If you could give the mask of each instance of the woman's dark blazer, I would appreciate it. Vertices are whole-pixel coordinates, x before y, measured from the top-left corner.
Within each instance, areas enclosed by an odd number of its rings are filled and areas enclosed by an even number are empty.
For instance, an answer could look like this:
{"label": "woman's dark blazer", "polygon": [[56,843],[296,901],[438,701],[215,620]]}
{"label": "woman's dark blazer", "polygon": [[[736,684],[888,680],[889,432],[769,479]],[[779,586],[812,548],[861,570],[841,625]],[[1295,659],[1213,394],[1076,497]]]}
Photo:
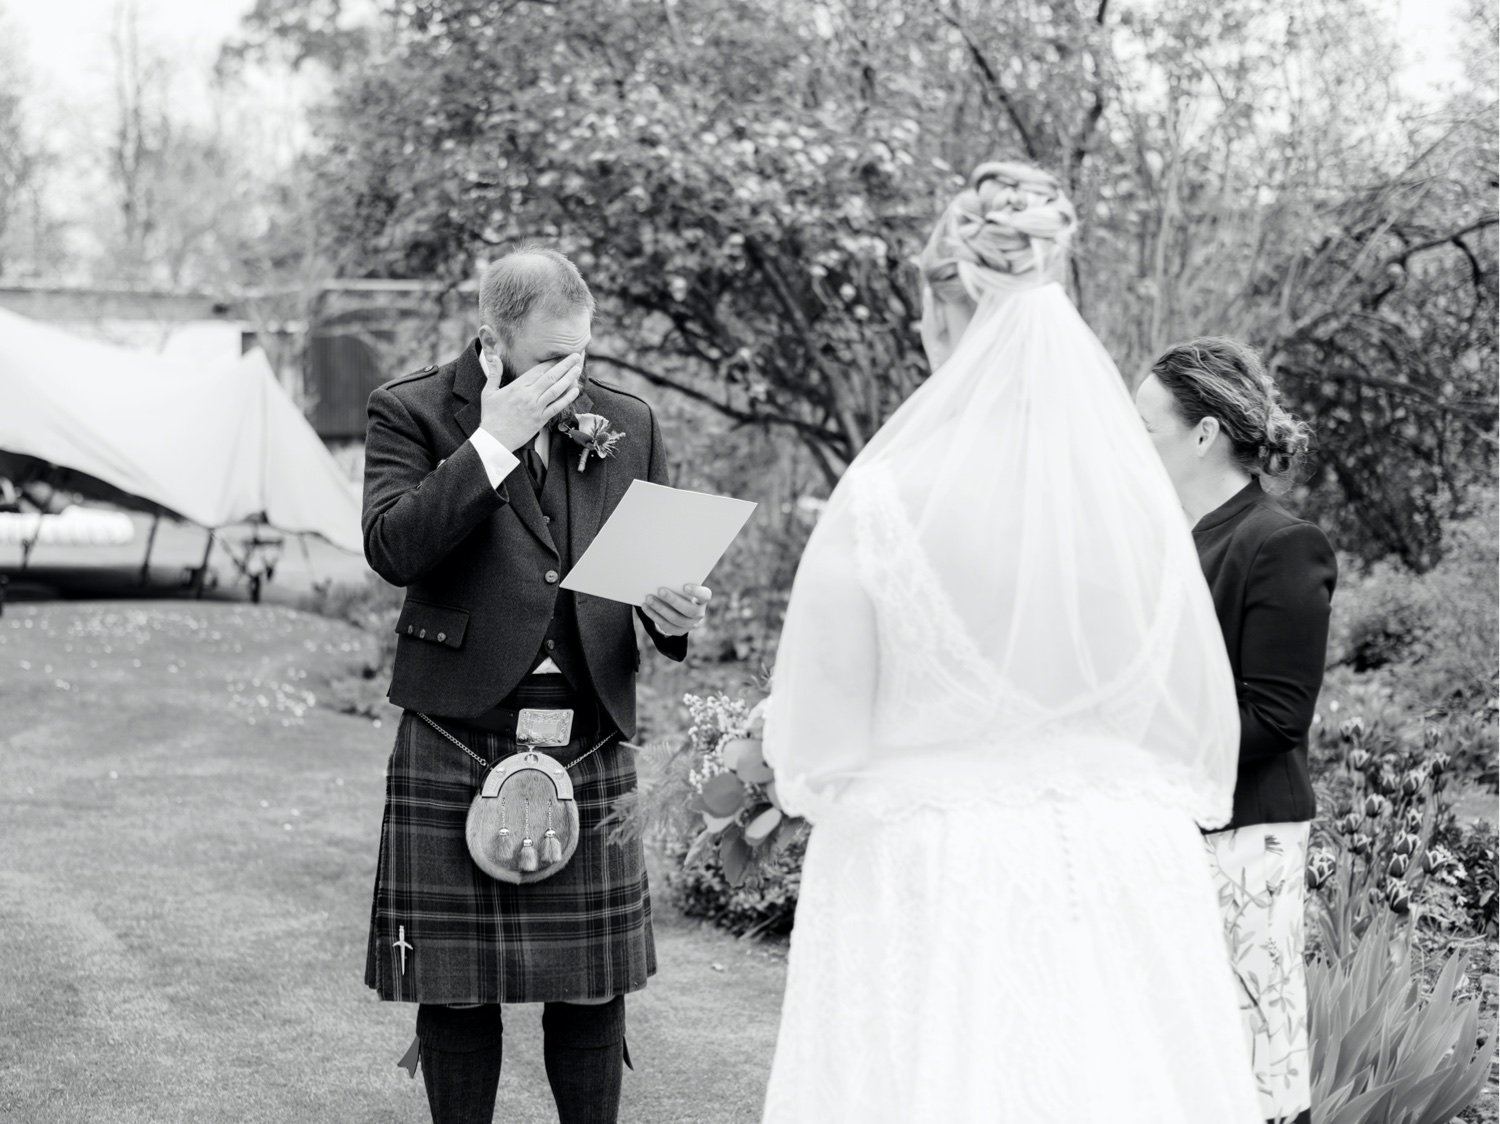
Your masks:
{"label": "woman's dark blazer", "polygon": [[1289,513],[1254,480],[1231,499],[1199,521],[1192,532],[1212,595],[1235,679],[1241,726],[1239,765],[1231,828],[1267,823],[1310,821],[1316,812],[1308,765],[1308,738],[1325,666],[1331,599],[1337,579],[1337,565],[1332,547],[1320,528]]}

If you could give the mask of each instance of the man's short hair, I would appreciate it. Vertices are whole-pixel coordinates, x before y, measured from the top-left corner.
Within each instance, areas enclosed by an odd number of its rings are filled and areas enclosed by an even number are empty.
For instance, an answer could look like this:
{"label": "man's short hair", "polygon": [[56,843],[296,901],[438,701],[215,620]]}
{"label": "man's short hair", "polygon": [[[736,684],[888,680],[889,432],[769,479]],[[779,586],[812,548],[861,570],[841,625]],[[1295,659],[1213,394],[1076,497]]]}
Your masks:
{"label": "man's short hair", "polygon": [[592,315],[595,307],[594,298],[576,266],[563,254],[544,246],[525,244],[486,267],[480,282],[479,300],[482,322],[493,328],[507,344],[512,343],[515,334],[534,312],[564,314],[582,308]]}

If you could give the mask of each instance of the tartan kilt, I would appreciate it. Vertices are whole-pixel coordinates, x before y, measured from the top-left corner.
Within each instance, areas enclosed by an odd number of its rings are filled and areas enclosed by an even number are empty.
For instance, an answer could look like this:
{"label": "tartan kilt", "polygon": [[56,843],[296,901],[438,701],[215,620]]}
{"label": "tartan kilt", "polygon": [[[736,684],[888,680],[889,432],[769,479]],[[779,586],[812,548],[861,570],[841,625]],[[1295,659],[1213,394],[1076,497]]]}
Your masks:
{"label": "tartan kilt", "polygon": [[[387,773],[387,790],[367,949],[366,982],[382,999],[432,1004],[525,1003],[604,998],[644,988],[656,965],[647,875],[640,839],[621,845],[609,843],[603,823],[616,799],[637,787],[633,752],[619,738],[571,769],[581,828],[577,848],[565,869],[549,879],[522,886],[493,880],[475,865],[466,847],[465,824],[468,810],[488,771],[408,710],[399,722]],[[517,751],[514,738],[437,721],[491,764]],[[586,728],[566,746],[544,750],[566,764],[599,741]],[[403,928],[406,945],[404,972],[398,942]]]}

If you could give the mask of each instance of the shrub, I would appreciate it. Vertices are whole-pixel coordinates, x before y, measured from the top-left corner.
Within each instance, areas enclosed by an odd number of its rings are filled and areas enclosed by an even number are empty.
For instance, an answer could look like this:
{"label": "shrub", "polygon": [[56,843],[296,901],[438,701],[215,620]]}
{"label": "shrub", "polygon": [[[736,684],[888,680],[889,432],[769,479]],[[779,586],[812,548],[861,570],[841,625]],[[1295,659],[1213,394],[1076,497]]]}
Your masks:
{"label": "shrub", "polygon": [[1415,574],[1388,560],[1362,571],[1349,559],[1342,560],[1340,588],[1334,599],[1328,663],[1361,672],[1386,668],[1390,684],[1402,703],[1416,710],[1438,709],[1444,712],[1493,710],[1500,668],[1497,658],[1497,616],[1500,612],[1497,546],[1500,530],[1495,495],[1487,492],[1476,498],[1470,515],[1444,525],[1444,557],[1427,573]]}
{"label": "shrub", "polygon": [[332,708],[339,712],[375,717],[383,703],[395,656],[396,636],[394,629],[405,592],[371,573],[363,583],[340,583],[319,589],[307,607],[310,611],[351,624],[372,634],[378,644],[374,660],[329,684],[327,692]]}

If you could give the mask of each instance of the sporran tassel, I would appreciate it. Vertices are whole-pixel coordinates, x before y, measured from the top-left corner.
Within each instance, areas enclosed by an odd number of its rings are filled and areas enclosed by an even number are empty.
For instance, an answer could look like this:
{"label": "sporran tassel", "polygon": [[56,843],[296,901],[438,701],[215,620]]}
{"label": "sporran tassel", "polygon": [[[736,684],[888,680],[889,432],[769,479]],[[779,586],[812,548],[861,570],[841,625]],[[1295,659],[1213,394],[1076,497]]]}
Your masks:
{"label": "sporran tassel", "polygon": [[549,800],[547,814],[547,827],[543,839],[541,859],[544,864],[551,865],[560,861],[562,857],[561,841],[552,827],[553,804]]}
{"label": "sporran tassel", "polygon": [[517,851],[517,841],[514,835],[506,828],[502,827],[498,832],[495,847],[497,860],[501,863],[509,865],[514,861]]}
{"label": "sporran tassel", "polygon": [[497,834],[495,845],[496,858],[500,863],[508,865],[513,863],[516,856],[518,841],[506,824],[506,804],[502,798],[500,808],[502,824]]}
{"label": "sporran tassel", "polygon": [[537,853],[529,833],[529,800],[525,807],[525,817],[524,821],[526,834],[521,843],[517,867],[522,873],[529,873],[537,871],[539,867]]}

